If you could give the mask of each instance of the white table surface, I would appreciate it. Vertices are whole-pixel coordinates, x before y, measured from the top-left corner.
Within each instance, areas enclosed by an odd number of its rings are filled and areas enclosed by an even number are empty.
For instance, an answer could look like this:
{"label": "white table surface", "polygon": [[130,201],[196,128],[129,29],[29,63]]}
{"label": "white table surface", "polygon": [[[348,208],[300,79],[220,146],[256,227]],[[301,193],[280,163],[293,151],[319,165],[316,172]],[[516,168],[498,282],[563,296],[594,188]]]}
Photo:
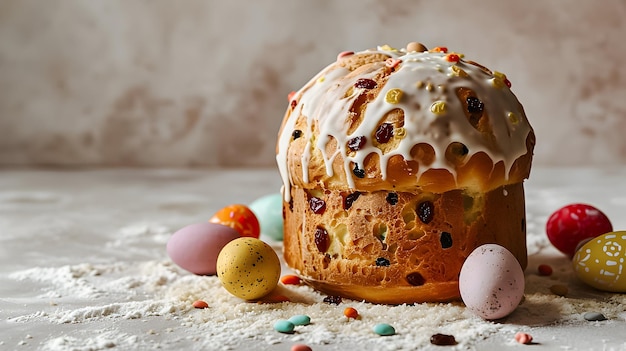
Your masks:
{"label": "white table surface", "polygon": [[[132,288],[133,277],[151,272],[134,272],[127,267],[150,267],[167,260],[164,244],[173,231],[190,223],[206,221],[217,209],[232,203],[248,203],[260,196],[279,191],[280,183],[277,171],[272,169],[204,170],[68,170],[0,170],[0,350],[48,350],[149,349],[158,348],[172,350],[197,349],[202,330],[184,323],[191,310],[159,310],[160,306],[135,318],[112,312],[99,318],[76,318],[78,312],[90,307],[129,301],[144,302],[153,298],[149,290]],[[604,211],[612,221],[615,229],[626,229],[626,167],[609,170],[585,169],[535,169],[526,185],[530,259],[529,270],[543,261],[565,271],[570,267],[567,259],[550,248],[545,238],[544,226],[547,216],[559,207],[572,202],[592,203]],[[529,347],[533,350],[626,350],[626,313],[617,313],[610,321],[590,323],[580,318],[563,323],[556,321],[524,324],[523,319],[517,321],[522,329],[529,331],[539,343],[527,346],[511,343],[510,336],[495,334],[464,344],[463,348],[483,350],[502,350]],[[88,280],[59,277],[70,287],[28,276],[34,267],[40,269],[50,267],[69,274],[81,274],[80,266],[91,274],[100,276],[96,286],[86,286]],[[253,340],[242,340],[237,348],[289,350],[290,342],[262,342],[270,337]],[[574,283],[573,288],[577,295],[590,299],[606,299],[607,295],[598,293]],[[315,350],[339,350],[355,346],[340,341],[311,346]],[[111,288],[107,284],[125,278],[129,279],[129,293]],[[123,331],[125,338],[108,343],[102,332]],[[446,348],[424,344],[415,348],[442,350]],[[180,278],[178,271],[172,270],[172,282]],[[363,350],[376,349],[365,342]],[[101,275],[95,268],[108,267]],[[58,310],[67,311],[59,317]]]}

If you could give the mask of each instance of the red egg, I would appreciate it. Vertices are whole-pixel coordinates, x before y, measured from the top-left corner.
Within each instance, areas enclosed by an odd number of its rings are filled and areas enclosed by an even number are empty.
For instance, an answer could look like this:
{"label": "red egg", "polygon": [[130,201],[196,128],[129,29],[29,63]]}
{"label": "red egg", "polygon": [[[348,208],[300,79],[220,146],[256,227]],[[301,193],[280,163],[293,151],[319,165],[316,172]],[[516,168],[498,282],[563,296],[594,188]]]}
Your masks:
{"label": "red egg", "polygon": [[256,216],[247,206],[239,204],[232,204],[221,209],[208,221],[210,222],[224,225],[232,228],[239,232],[242,237],[246,237],[259,238],[260,234],[260,225]]}
{"label": "red egg", "polygon": [[601,235],[613,231],[612,225],[607,216],[600,210],[590,205],[584,204],[572,204],[561,208],[552,214],[549,218],[546,225],[546,233],[551,243],[560,251],[571,257],[575,254],[576,248],[581,241]]}

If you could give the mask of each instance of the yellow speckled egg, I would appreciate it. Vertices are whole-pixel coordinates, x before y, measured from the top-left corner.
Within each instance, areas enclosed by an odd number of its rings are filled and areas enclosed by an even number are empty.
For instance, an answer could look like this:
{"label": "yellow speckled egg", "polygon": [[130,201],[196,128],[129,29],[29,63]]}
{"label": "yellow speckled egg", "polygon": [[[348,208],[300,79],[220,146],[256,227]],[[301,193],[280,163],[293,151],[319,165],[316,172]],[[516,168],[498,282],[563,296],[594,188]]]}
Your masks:
{"label": "yellow speckled egg", "polygon": [[600,290],[612,292],[626,292],[626,274],[625,270],[626,250],[626,230],[606,233],[591,240],[578,249],[573,259],[573,267],[578,278],[587,284]]}
{"label": "yellow speckled egg", "polygon": [[225,289],[235,296],[247,300],[253,300],[258,299],[268,294],[276,288],[280,277],[281,269],[279,258],[270,245],[258,239],[250,237],[241,237],[230,242],[221,250],[217,259],[217,275]]}

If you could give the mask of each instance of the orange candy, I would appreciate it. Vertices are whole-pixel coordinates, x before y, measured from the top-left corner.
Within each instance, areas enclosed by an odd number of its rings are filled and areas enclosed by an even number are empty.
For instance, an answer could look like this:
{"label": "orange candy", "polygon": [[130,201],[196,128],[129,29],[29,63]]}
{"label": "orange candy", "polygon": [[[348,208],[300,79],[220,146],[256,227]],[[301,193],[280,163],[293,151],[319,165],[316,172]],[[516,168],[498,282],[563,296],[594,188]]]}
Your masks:
{"label": "orange candy", "polygon": [[223,208],[213,215],[209,222],[215,223],[231,227],[232,228],[239,232],[242,237],[246,237],[259,238],[260,234],[260,225],[255,215],[247,206],[239,204],[233,204],[235,205],[230,205]]}
{"label": "orange candy", "polygon": [[348,318],[357,319],[359,315],[357,310],[351,307],[348,307],[344,309],[344,315]]}
{"label": "orange candy", "polygon": [[301,280],[298,276],[294,275],[285,275],[280,278],[281,283],[282,283],[285,285],[299,285],[301,284]]}
{"label": "orange candy", "polygon": [[206,302],[201,300],[196,300],[198,301],[193,302],[192,306],[197,309],[202,309],[207,308],[209,307],[207,303]]}

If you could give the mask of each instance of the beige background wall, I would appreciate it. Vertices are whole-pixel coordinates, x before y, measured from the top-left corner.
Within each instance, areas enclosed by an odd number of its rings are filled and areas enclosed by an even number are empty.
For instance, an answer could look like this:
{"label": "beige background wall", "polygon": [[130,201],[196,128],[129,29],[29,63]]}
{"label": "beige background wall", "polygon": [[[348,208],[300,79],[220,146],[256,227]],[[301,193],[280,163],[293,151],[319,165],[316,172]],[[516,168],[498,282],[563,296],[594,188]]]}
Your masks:
{"label": "beige background wall", "polygon": [[360,50],[384,43],[399,47],[415,39],[431,47],[442,45],[508,75],[518,98],[522,101],[537,135],[536,164],[572,165],[626,163],[626,2],[622,0],[588,1],[504,1],[500,0],[430,1],[295,1],[273,0],[247,1],[71,1],[1,0],[0,5],[0,165],[177,166],[273,166],[275,137],[291,90],[296,90],[342,50]]}

